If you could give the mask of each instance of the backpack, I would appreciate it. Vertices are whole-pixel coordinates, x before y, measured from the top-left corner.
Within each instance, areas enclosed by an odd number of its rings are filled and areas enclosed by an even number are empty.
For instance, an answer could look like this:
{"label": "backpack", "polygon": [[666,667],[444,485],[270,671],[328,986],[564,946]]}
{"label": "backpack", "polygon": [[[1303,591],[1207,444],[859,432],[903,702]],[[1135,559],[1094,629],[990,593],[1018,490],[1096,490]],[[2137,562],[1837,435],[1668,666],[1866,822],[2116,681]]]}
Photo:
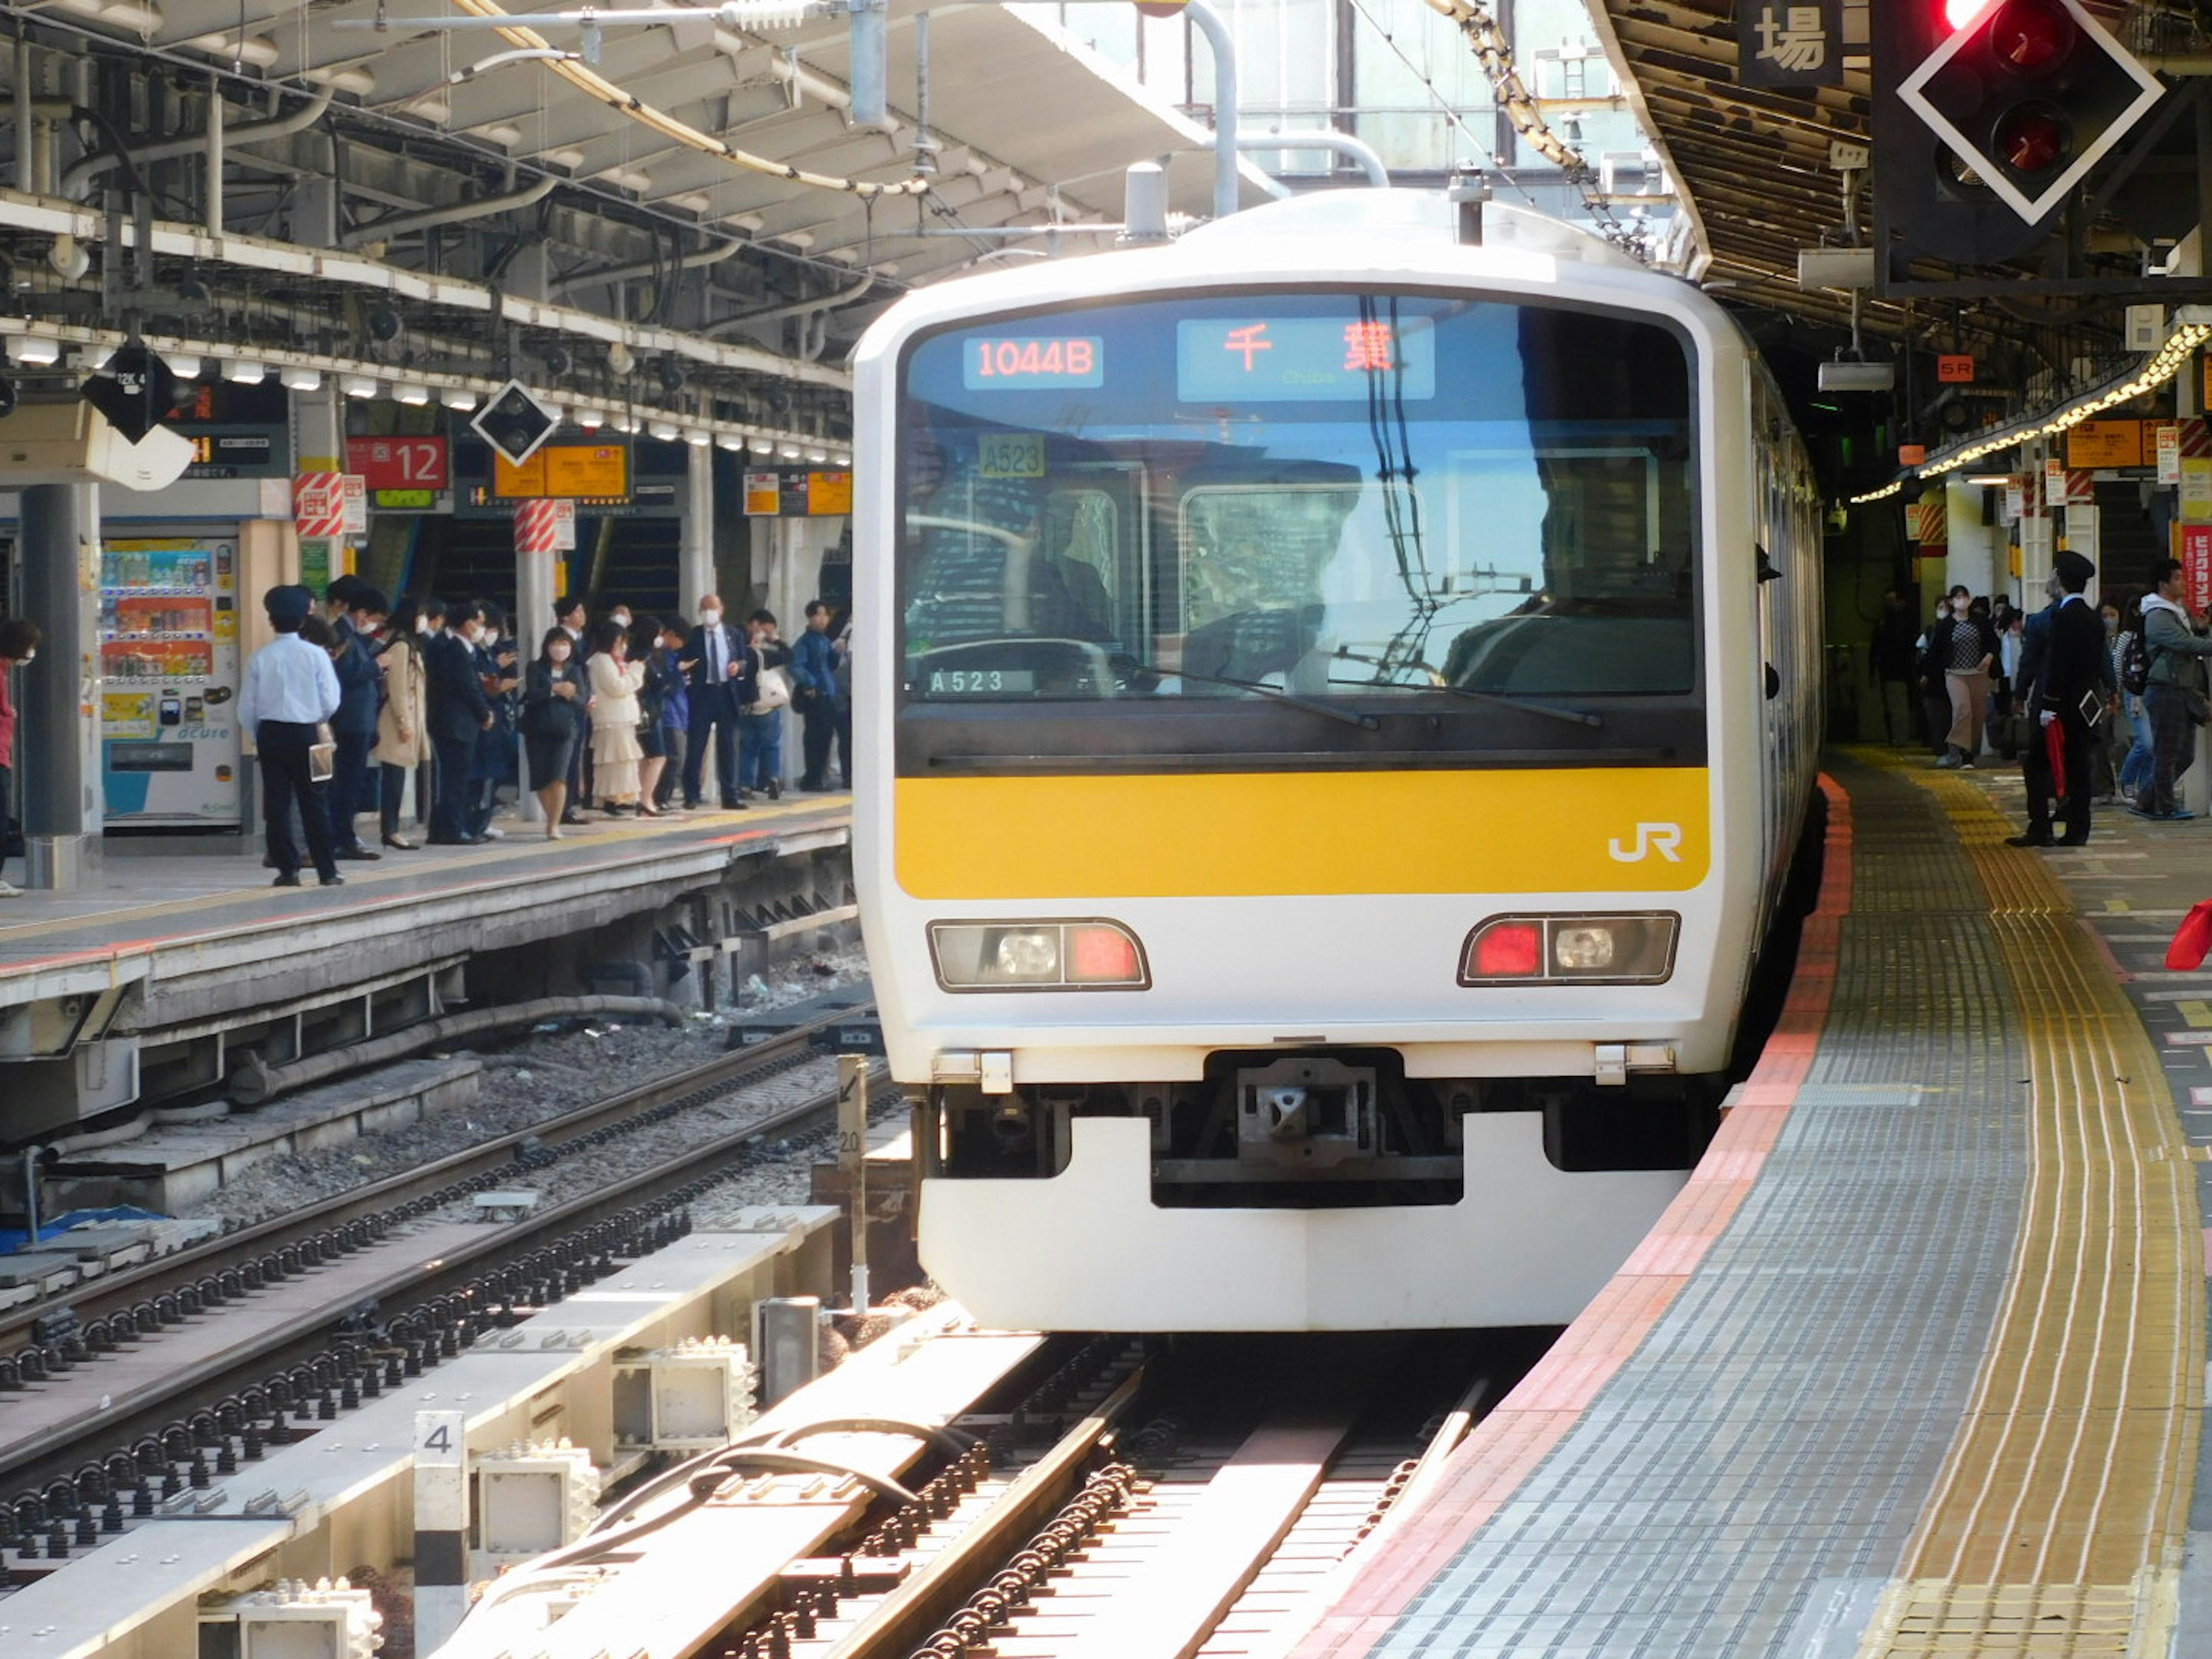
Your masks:
{"label": "backpack", "polygon": [[2122,690],[2131,696],[2143,696],[2148,684],[2149,657],[2142,632],[2136,629],[2122,635],[2118,665],[2118,675]]}

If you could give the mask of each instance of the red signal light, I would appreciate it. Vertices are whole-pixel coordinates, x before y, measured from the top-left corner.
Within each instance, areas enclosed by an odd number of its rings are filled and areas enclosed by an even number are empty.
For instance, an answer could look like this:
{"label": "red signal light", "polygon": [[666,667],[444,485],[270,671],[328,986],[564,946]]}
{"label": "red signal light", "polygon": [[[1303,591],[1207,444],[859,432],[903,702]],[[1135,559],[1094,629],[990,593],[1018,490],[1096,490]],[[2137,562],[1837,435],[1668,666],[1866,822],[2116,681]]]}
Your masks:
{"label": "red signal light", "polygon": [[2007,0],[1990,25],[1989,45],[1996,63],[2023,76],[2040,77],[2057,68],[2072,50],[2078,33],[2066,12],[2042,0]]}
{"label": "red signal light", "polygon": [[1966,28],[1985,10],[1992,0],[1945,0],[1944,19],[1947,27],[1953,33]]}
{"label": "red signal light", "polygon": [[2062,116],[2046,106],[2028,103],[2005,112],[1992,134],[1995,154],[2019,174],[2032,175],[2047,173],[2069,154],[2068,126]]}

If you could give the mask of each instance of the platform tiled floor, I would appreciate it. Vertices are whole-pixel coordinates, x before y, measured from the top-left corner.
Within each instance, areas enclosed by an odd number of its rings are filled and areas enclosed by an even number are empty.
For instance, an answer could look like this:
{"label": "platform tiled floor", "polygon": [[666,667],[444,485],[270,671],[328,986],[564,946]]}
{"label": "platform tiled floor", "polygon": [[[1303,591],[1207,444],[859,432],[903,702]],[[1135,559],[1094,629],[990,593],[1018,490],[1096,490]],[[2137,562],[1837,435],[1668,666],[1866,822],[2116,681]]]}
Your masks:
{"label": "platform tiled floor", "polygon": [[[1835,927],[1834,996],[1757,1177],[1615,1375],[1550,1413],[1540,1400],[1493,1419],[1488,1449],[1471,1441],[1456,1530],[1450,1485],[1400,1534],[1399,1553],[1425,1561],[1398,1595],[1352,1594],[1304,1651],[1491,1659],[1602,1659],[1633,1656],[1850,1659],[1905,1654],[2165,1654],[2172,1628],[2182,1516],[2201,1403],[2203,1261],[2178,1260],[2192,1175],[2146,1042],[2066,902],[2075,894],[2124,963],[2154,958],[2193,893],[2181,868],[2165,915],[2146,918],[2141,863],[2179,863],[2171,825],[2107,825],[2089,856],[2012,852],[1998,843],[2017,821],[2017,787],[1996,773],[1941,779],[1868,756],[1834,763],[1856,838],[1847,914]],[[2201,1076],[2197,1142],[2212,1131],[2211,1008],[2212,975],[2162,1002],[2168,1052]],[[2212,835],[2188,858],[2212,894]]]}

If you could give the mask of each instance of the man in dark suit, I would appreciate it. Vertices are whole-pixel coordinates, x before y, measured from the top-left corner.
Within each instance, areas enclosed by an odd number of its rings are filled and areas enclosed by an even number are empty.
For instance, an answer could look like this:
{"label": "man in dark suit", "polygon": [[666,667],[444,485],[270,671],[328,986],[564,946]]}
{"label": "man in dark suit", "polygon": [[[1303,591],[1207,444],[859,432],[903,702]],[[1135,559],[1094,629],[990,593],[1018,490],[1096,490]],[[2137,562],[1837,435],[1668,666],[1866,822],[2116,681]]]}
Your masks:
{"label": "man in dark suit", "polygon": [[[2009,840],[2011,845],[2079,846],[2087,842],[2091,825],[2091,750],[2097,719],[2102,718],[2112,691],[2111,662],[2100,618],[2086,599],[2085,588],[2096,572],[2092,562],[2080,553],[2063,550],[2055,556],[2051,587],[2055,602],[2024,648],[2020,676],[2023,685],[2032,684],[2030,749],[2043,751],[2045,759],[2027,773],[2029,824],[2025,834]],[[2050,776],[2047,746],[2052,728],[2063,735],[2063,769],[2057,777]],[[2047,800],[2055,786],[2061,790],[2060,811],[2064,833],[2054,840]]]}
{"label": "man in dark suit", "polygon": [[739,796],[738,719],[744,707],[758,697],[755,656],[738,631],[726,624],[719,596],[708,593],[700,599],[700,623],[691,630],[679,662],[689,684],[690,720],[683,782],[684,805],[696,809],[700,805],[708,730],[712,729],[720,806],[725,810],[744,810]]}
{"label": "man in dark suit", "polygon": [[[475,645],[481,629],[482,610],[473,603],[464,603],[446,612],[447,629],[431,636],[425,652],[426,723],[435,759],[435,780],[428,842],[438,845],[475,845],[485,840],[467,830],[466,808],[477,735],[491,727],[494,718],[478,677]],[[422,607],[427,615],[434,601]]]}

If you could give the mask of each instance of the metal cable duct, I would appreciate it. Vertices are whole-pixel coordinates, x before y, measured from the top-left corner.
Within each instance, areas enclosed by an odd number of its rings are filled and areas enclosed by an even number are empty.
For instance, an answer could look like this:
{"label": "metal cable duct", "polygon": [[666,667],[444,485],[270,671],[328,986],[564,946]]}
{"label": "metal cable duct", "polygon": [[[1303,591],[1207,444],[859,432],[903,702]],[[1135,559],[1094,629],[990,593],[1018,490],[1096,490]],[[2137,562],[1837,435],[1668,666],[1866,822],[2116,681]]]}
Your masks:
{"label": "metal cable duct", "polygon": [[671,1028],[682,1028],[687,1018],[678,1006],[662,999],[606,995],[553,998],[447,1016],[386,1035],[282,1066],[267,1066],[256,1055],[250,1056],[226,1080],[227,1091],[238,1103],[251,1106],[349,1072],[403,1058],[453,1038],[536,1024],[544,1020],[600,1014],[654,1018]]}
{"label": "metal cable duct", "polygon": [[[108,152],[83,157],[64,173],[58,191],[66,199],[77,200],[92,179],[128,160],[135,167],[201,152],[208,143],[204,133],[163,141],[122,155]],[[318,88],[307,103],[289,114],[227,130],[223,141],[225,146],[286,137],[300,132],[319,121],[331,105],[333,89],[326,85]]]}
{"label": "metal cable duct", "polygon": [[551,193],[562,180],[547,175],[510,194],[391,216],[343,232],[339,240],[341,247],[354,248],[391,240],[394,237],[422,229],[480,218],[533,205]]}

